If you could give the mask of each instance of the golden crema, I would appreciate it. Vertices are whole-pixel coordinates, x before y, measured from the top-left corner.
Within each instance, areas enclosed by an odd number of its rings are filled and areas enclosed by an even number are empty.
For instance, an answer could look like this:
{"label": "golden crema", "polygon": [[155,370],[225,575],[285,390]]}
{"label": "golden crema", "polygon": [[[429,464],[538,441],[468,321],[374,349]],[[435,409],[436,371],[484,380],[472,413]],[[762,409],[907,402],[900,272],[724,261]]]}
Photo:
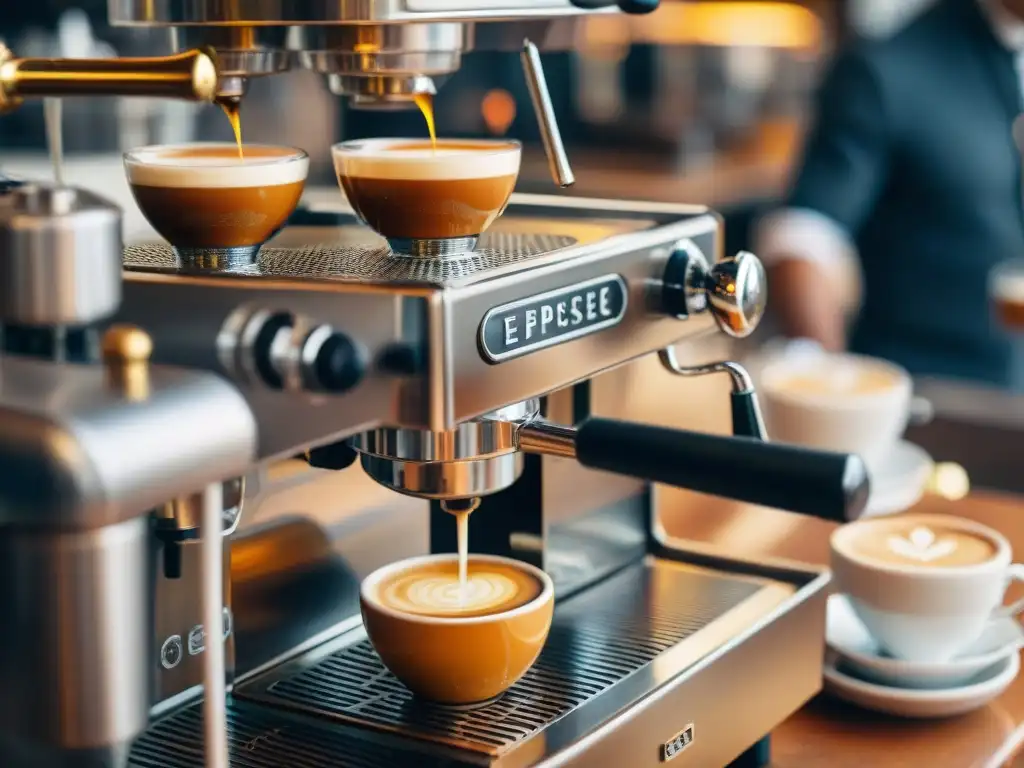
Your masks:
{"label": "golden crema", "polygon": [[468,567],[467,579],[464,587],[460,582],[457,562],[434,563],[400,572],[382,582],[378,587],[376,597],[379,604],[394,611],[425,616],[456,618],[481,616],[504,612],[526,604],[537,597],[542,591],[542,585],[532,574],[516,568],[498,563],[471,561]]}

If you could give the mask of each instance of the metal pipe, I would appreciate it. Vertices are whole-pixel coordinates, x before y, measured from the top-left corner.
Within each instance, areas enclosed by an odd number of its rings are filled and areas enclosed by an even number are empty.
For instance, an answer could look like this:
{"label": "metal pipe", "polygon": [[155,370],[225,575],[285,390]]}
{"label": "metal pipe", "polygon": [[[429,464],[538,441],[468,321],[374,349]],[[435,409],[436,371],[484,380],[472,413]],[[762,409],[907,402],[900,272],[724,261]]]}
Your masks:
{"label": "metal pipe", "polygon": [[538,48],[530,40],[525,40],[521,56],[524,72],[537,118],[552,177],[557,185],[564,188],[573,185],[575,180],[561,137],[547,85]]}
{"label": "metal pipe", "polygon": [[204,700],[205,768],[229,768],[226,713],[226,670],[223,625],[223,547],[222,538],[223,486],[220,482],[207,485],[203,492],[201,535],[202,612],[204,631],[204,645],[203,660],[205,696]]}
{"label": "metal pipe", "polygon": [[541,420],[537,420],[524,425],[520,428],[517,436],[519,449],[523,452],[576,459],[576,431],[574,427],[561,425]]}
{"label": "metal pipe", "polygon": [[170,56],[157,57],[90,59],[30,58],[15,59],[7,48],[0,46],[0,113],[17,107],[27,98],[82,96],[128,96],[181,99],[195,101],[213,101],[217,94],[218,70],[214,51],[196,49]]}

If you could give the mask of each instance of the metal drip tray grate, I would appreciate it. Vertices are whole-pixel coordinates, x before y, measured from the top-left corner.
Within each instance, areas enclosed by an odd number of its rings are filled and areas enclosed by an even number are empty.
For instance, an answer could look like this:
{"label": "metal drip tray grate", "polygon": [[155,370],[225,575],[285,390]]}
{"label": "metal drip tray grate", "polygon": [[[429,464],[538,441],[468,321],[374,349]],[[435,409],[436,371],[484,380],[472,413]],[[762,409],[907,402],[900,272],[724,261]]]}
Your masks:
{"label": "metal drip tray grate", "polygon": [[[230,768],[374,768],[415,765],[419,768],[454,768],[461,763],[357,737],[352,734],[312,726],[292,720],[287,720],[247,707],[231,706],[228,711]],[[202,768],[205,762],[202,706],[194,705],[154,724],[134,745],[129,761],[130,768]]]}
{"label": "metal drip tray grate", "polygon": [[380,731],[388,731],[489,756],[498,756],[536,735],[563,716],[587,704],[717,618],[755,594],[762,585],[745,579],[664,565],[640,565],[624,570],[604,583],[566,601],[557,608],[551,633],[539,660],[524,678],[493,704],[466,711],[418,702],[384,667],[367,640],[354,643],[290,677],[272,681],[257,680],[236,692],[238,697],[298,710]]}
{"label": "metal drip tray grate", "polygon": [[[577,238],[566,235],[501,231],[487,232],[481,237],[477,250],[465,256],[452,259],[424,259],[394,256],[381,240],[361,227],[349,226],[325,230],[331,234],[324,242],[306,244],[296,247],[263,247],[256,264],[228,271],[233,274],[312,279],[394,283],[399,282],[442,286],[494,269],[551,253],[575,245]],[[177,270],[177,260],[171,248],[163,242],[130,246],[125,249],[123,261],[126,268],[141,270]]]}

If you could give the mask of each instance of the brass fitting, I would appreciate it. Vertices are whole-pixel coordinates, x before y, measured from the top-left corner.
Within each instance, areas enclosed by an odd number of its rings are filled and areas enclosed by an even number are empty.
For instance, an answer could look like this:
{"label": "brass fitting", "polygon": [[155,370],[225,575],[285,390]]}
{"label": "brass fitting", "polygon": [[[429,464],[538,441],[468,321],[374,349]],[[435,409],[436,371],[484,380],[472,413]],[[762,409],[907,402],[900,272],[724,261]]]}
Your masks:
{"label": "brass fitting", "polygon": [[212,49],[195,49],[171,56],[99,59],[15,58],[9,49],[0,44],[0,113],[11,111],[30,98],[86,96],[93,95],[179,99],[212,102],[217,95],[219,74],[216,56]]}

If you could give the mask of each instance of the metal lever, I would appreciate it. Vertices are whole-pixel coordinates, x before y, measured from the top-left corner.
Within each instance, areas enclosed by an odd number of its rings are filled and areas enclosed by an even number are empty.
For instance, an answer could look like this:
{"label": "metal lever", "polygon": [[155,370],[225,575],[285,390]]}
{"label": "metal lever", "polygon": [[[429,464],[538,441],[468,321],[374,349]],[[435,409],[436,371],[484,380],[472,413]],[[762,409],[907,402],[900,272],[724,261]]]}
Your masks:
{"label": "metal lever", "polygon": [[104,96],[131,96],[182,99],[196,101],[214,101],[218,88],[218,72],[214,51],[196,49],[171,56],[103,59],[14,58],[9,49],[0,44],[0,113],[15,109],[27,98],[61,97],[99,95]]}
{"label": "metal lever", "polygon": [[516,440],[521,451],[574,459],[586,467],[768,507],[783,509],[839,523],[858,518],[866,506],[871,489],[865,462],[858,456],[771,443],[745,436],[722,436],[591,417],[575,429],[537,419],[520,427]]}
{"label": "metal lever", "polygon": [[544,147],[552,177],[557,185],[564,188],[574,184],[575,178],[565,151],[547,86],[538,48],[527,38],[521,56],[525,76],[537,118]]}
{"label": "metal lever", "polygon": [[752,378],[743,366],[731,361],[724,361],[685,368],[679,362],[673,347],[667,347],[658,354],[664,367],[674,374],[687,377],[693,377],[716,373],[728,373],[732,384],[731,401],[732,435],[764,441],[768,440],[767,432],[763,421]]}

